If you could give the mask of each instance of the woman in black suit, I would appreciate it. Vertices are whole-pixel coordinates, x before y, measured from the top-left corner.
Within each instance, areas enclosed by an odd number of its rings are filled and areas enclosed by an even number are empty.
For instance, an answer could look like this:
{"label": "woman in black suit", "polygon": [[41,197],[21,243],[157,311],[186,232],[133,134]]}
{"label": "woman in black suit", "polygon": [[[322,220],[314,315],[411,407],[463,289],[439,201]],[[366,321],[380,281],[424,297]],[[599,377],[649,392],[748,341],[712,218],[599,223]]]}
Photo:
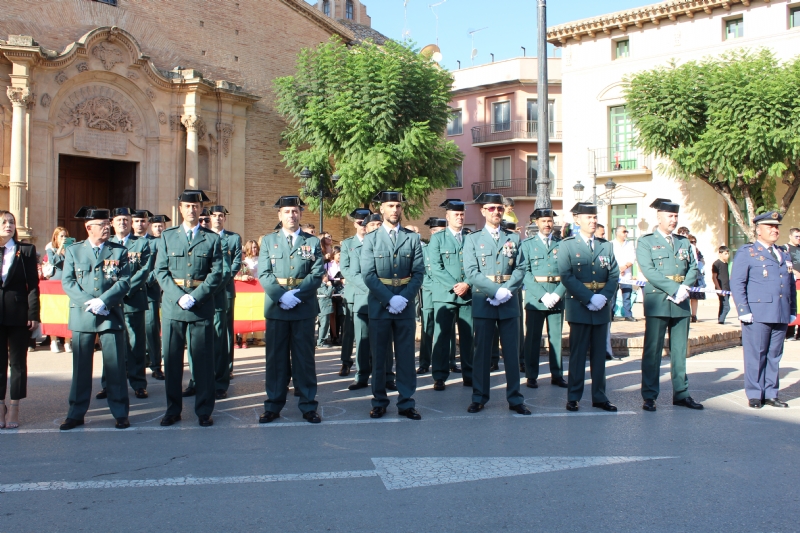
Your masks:
{"label": "woman in black suit", "polygon": [[[16,222],[13,214],[8,211],[0,210],[0,365],[2,369],[2,378],[0,382],[0,428],[14,429],[19,427],[19,400],[26,397],[27,377],[27,346],[31,331],[39,325],[40,316],[39,286],[36,251],[33,245],[19,243],[16,230]],[[11,368],[10,404],[6,407],[5,402],[9,363]]]}

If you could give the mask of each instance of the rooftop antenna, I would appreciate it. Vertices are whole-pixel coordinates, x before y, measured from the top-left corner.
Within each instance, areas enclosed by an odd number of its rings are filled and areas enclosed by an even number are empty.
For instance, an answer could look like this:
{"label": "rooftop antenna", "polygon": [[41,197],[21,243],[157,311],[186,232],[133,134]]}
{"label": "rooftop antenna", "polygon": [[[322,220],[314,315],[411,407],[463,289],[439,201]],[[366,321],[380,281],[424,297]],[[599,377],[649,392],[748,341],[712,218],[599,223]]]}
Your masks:
{"label": "rooftop antenna", "polygon": [[404,0],[404,26],[403,33],[402,35],[404,40],[408,39],[411,33],[409,29],[408,30],[407,12],[407,8],[409,1],[410,0]]}
{"label": "rooftop antenna", "polygon": [[438,15],[433,8],[441,5],[445,3],[446,3],[447,0],[442,0],[436,3],[432,4],[431,3],[428,7],[430,8],[436,19],[436,43],[438,47],[439,41],[439,33],[438,35],[439,27],[439,19]]}
{"label": "rooftop antenna", "polygon": [[471,37],[472,41],[472,46],[471,57],[472,63],[470,64],[474,65],[474,60],[478,53],[478,50],[475,48],[474,43],[474,34],[484,30],[489,28],[488,27],[484,27],[479,29],[473,30],[469,30],[468,33]]}

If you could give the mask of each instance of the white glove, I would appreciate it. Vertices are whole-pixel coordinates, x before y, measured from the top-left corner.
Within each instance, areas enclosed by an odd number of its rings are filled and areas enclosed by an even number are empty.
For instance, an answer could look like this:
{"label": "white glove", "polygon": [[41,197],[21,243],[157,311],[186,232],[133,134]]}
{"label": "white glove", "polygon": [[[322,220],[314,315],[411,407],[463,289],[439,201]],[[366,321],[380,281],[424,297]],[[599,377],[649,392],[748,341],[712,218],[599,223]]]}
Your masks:
{"label": "white glove", "polygon": [[99,312],[105,310],[105,314],[109,314],[103,301],[98,298],[94,298],[86,302],[85,304],[87,307],[86,312],[90,312],[94,314],[103,314]]}
{"label": "white glove", "polygon": [[540,299],[540,302],[544,305],[549,309],[553,307],[554,304],[551,301],[551,296],[549,293],[545,293]]}
{"label": "white glove", "polygon": [[601,309],[597,307],[591,303],[590,302],[587,306],[588,309],[595,312],[600,310]]}
{"label": "white glove", "polygon": [[560,300],[560,296],[556,293],[549,293],[552,304],[552,306],[555,306]]}
{"label": "white glove", "polygon": [[500,304],[500,302],[494,298],[487,298],[486,300],[493,306],[499,306]]}
{"label": "white glove", "polygon": [[387,305],[386,309],[392,314],[399,314],[400,312],[390,305]]}
{"label": "white glove", "polygon": [[282,309],[287,310],[294,308],[300,301],[294,294],[295,290],[285,292],[279,300],[279,305]]}
{"label": "white glove", "polygon": [[190,294],[185,294],[179,299],[178,304],[182,309],[187,310],[191,309],[196,302],[196,301]]}
{"label": "white glove", "polygon": [[752,312],[748,314],[742,315],[738,317],[740,321],[740,322],[747,323],[753,323],[753,317]]}
{"label": "white glove", "polygon": [[607,298],[601,294],[595,294],[590,298],[590,303],[599,310],[603,308],[607,302]]}
{"label": "white glove", "polygon": [[674,295],[674,299],[677,304],[679,304],[689,298],[690,292],[690,287],[683,285],[681,285],[678,290]]}
{"label": "white glove", "polygon": [[104,306],[94,314],[102,316],[106,316],[110,314],[108,309]]}
{"label": "white glove", "polygon": [[496,300],[501,304],[509,300],[513,295],[511,291],[501,286],[497,291],[494,298]]}
{"label": "white glove", "polygon": [[404,297],[399,295],[394,295],[390,300],[389,307],[397,311],[393,314],[398,314],[402,312],[406,308],[408,300]]}

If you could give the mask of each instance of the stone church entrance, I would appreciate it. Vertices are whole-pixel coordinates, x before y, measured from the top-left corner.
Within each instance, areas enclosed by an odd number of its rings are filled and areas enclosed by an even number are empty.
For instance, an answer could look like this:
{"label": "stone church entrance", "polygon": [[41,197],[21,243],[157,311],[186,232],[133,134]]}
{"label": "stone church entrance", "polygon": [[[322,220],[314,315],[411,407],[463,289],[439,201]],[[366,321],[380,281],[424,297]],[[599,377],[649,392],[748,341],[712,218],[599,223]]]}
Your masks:
{"label": "stone church entrance", "polygon": [[58,208],[57,225],[67,228],[70,236],[82,241],[87,238],[83,220],[75,220],[74,216],[81,207],[92,205],[101,208],[129,207],[137,210],[136,197],[136,183],[138,163],[132,162],[74,156],[61,154],[58,161]]}

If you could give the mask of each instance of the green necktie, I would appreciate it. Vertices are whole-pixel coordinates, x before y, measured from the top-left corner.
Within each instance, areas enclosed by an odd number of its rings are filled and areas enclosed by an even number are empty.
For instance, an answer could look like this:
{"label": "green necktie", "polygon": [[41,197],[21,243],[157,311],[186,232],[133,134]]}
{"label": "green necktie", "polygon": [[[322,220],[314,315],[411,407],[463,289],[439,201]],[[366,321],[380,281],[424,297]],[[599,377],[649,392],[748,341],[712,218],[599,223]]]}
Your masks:
{"label": "green necktie", "polygon": [[459,231],[459,233],[455,234],[456,239],[459,244],[462,243],[462,235]]}
{"label": "green necktie", "polygon": [[674,246],[673,239],[671,235],[667,236],[666,235],[666,239],[672,249],[674,250]]}
{"label": "green necktie", "polygon": [[191,229],[187,231],[187,238],[189,243],[193,242],[192,241],[193,233],[193,229],[192,231]]}
{"label": "green necktie", "polygon": [[287,242],[290,249],[292,249],[293,245],[293,241],[291,233],[290,235],[287,235]]}
{"label": "green necktie", "polygon": [[396,229],[392,229],[389,233],[390,234],[390,238],[393,244],[396,244]]}
{"label": "green necktie", "polygon": [[100,258],[99,257],[100,248],[99,247],[95,247],[93,248],[94,254],[96,259]]}
{"label": "green necktie", "polygon": [[500,231],[495,231],[497,232],[493,232],[492,234],[495,241],[498,242],[500,237],[499,232]]}

